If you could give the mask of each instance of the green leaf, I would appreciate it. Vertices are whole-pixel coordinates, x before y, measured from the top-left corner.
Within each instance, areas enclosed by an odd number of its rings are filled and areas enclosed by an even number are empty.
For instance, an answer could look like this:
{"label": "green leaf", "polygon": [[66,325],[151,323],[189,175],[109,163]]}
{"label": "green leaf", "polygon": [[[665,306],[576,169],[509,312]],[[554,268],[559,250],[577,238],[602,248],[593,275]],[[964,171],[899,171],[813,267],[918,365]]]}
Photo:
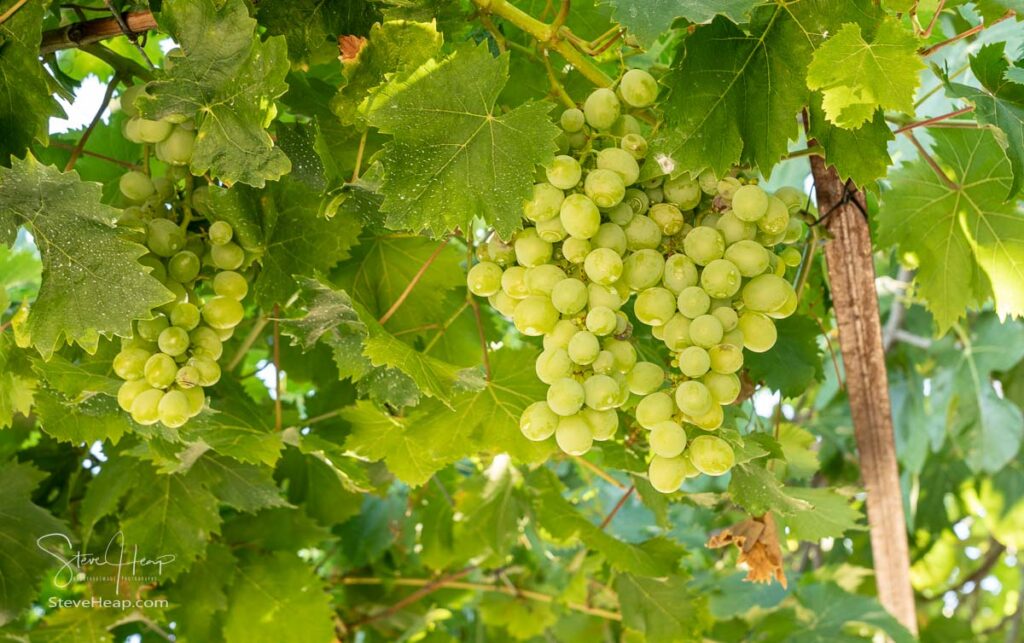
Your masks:
{"label": "green leaf", "polygon": [[701,634],[711,627],[711,618],[708,610],[706,597],[695,593],[688,585],[685,579],[679,576],[669,576],[659,579],[639,577],[626,573],[615,576],[614,589],[618,595],[624,626],[643,633],[648,641],[668,642],[701,640]]}
{"label": "green leaf", "polygon": [[384,149],[381,158],[385,171],[383,209],[390,227],[427,230],[436,237],[451,229],[469,230],[478,216],[494,228],[505,239],[520,227],[522,203],[531,188],[535,166],[546,162],[557,148],[553,142],[559,131],[547,117],[552,105],[545,102],[527,103],[503,114],[496,111],[495,101],[507,79],[508,54],[493,58],[485,44],[461,47],[441,62],[429,61],[407,77],[390,81],[367,111],[370,124],[395,137]]}
{"label": "green leaf", "polygon": [[206,453],[193,466],[189,474],[198,476],[206,487],[210,489],[220,502],[242,512],[254,513],[263,509],[288,506],[273,478],[271,469],[239,462],[213,453]]}
{"label": "green leaf", "polygon": [[149,316],[151,309],[172,299],[172,295],[136,261],[147,250],[142,246],[122,238],[115,227],[117,211],[100,203],[100,185],[80,181],[76,172],[61,173],[52,167],[42,165],[30,156],[23,161],[15,161],[12,169],[0,168],[0,217],[11,216],[30,227],[43,258],[42,287],[29,315],[27,327],[32,343],[47,359],[63,340],[75,342],[92,353],[96,350],[100,334],[131,336],[131,320]]}
{"label": "green leaf", "polygon": [[744,360],[753,381],[763,381],[768,387],[778,390],[786,397],[795,397],[808,390],[814,382],[822,380],[823,375],[822,356],[817,339],[821,331],[815,322],[805,316],[795,316],[775,321],[778,337],[774,350],[761,353],[746,354]]}
{"label": "green leaf", "polygon": [[1024,86],[1011,81],[1008,75],[1011,70],[1011,62],[1004,57],[1005,43],[993,43],[982,47],[978,54],[969,57],[972,72],[981,85],[981,89],[947,81],[947,94],[965,99],[975,107],[975,116],[978,122],[992,127],[996,140],[1006,153],[1011,165],[1013,176],[1006,199],[1011,199],[1018,194],[1024,182]]}
{"label": "green leaf", "polygon": [[515,640],[529,640],[543,635],[546,630],[558,621],[558,617],[551,605],[516,597],[499,595],[484,596],[478,607],[481,620],[489,626],[504,628]]}
{"label": "green leaf", "polygon": [[608,0],[615,8],[614,18],[642,43],[648,46],[660,37],[677,17],[698,24],[708,22],[718,15],[727,16],[733,23],[741,24],[746,21],[757,0],[650,0],[644,3],[642,9],[631,0]]}
{"label": "green leaf", "polygon": [[97,394],[115,397],[123,381],[112,374],[111,357],[105,350],[90,358],[79,358],[75,361],[71,361],[59,353],[52,356],[48,361],[38,357],[30,357],[33,370],[52,388],[72,399],[82,400],[90,398]]}
{"label": "green leaf", "polygon": [[368,39],[355,58],[344,62],[344,82],[331,102],[331,109],[345,125],[351,125],[361,122],[362,116],[357,112],[363,100],[373,103],[388,75],[406,73],[415,69],[433,57],[440,49],[443,40],[434,23],[402,21],[387,21],[371,27]]}
{"label": "green leaf", "polygon": [[130,433],[135,425],[128,414],[124,413],[112,397],[96,395],[80,401],[70,399],[61,393],[47,387],[36,390],[35,402],[40,428],[60,442],[67,442],[77,445],[109,440],[111,444],[116,445],[125,433]]}
{"label": "green leaf", "polygon": [[283,643],[304,643],[314,641],[329,641],[335,638],[332,617],[334,613],[329,595],[324,591],[321,579],[293,552],[281,552],[270,556],[258,558],[238,568],[236,581],[230,594],[228,611],[224,618],[224,639],[229,643],[271,640]]}
{"label": "green leaf", "polygon": [[288,173],[292,167],[287,157],[274,143],[264,125],[274,100],[287,90],[284,78],[288,70],[287,46],[283,37],[271,37],[262,42],[256,33],[257,22],[249,17],[245,0],[230,0],[220,3],[209,0],[163,0],[159,23],[186,54],[147,87],[147,96],[136,102],[146,117],[157,119],[172,116],[196,117],[197,134],[191,162],[192,174],[199,175],[210,173],[228,184],[239,182],[259,187]]}
{"label": "green leaf", "polygon": [[790,496],[780,481],[764,466],[756,462],[736,465],[732,471],[729,490],[733,501],[752,515],[761,515],[771,510],[782,516],[792,516],[798,512],[811,510],[812,506],[809,502]]}
{"label": "green leaf", "polygon": [[[39,49],[44,15],[47,11],[46,3],[32,2],[19,7],[14,14],[0,25],[0,117],[0,166],[9,166],[11,155],[21,157],[34,141],[45,143],[47,139],[49,116],[61,114],[58,104],[52,97],[48,84],[48,77],[39,59]],[[0,0],[0,14],[6,14],[19,0]],[[0,215],[0,244],[9,242],[5,229],[2,212]]]}
{"label": "green leaf", "polygon": [[878,27],[869,43],[864,39],[860,25],[853,23],[846,24],[815,51],[807,70],[807,86],[812,90],[821,90],[823,97],[823,109],[829,121],[846,129],[857,129],[872,119],[878,109],[914,113],[914,94],[919,82],[919,73],[925,66],[917,53],[918,39],[895,19],[887,18]]}
{"label": "green leaf", "polygon": [[521,531],[519,523],[529,510],[529,503],[522,486],[522,476],[511,464],[508,458],[499,456],[493,460],[482,476],[477,477],[465,485],[455,508],[465,517],[455,524],[457,542],[469,552],[473,552],[475,557],[480,551],[489,555],[488,560],[495,562],[504,561],[519,538]]}
{"label": "green leaf", "polygon": [[175,631],[188,640],[222,641],[220,635],[221,619],[228,606],[227,592],[235,577],[237,561],[228,547],[221,544],[212,544],[207,551],[206,557],[195,565],[167,589],[167,596],[173,606],[168,614],[180,627]]}
{"label": "green leaf", "polygon": [[358,513],[364,493],[367,489],[356,484],[344,467],[345,457],[332,458],[321,452],[303,453],[295,449],[287,449],[275,474],[287,483],[288,500],[293,504],[300,505],[308,515],[323,525],[340,524]]}
{"label": "green leaf", "polygon": [[978,306],[991,297],[1000,315],[1024,314],[1024,220],[1013,203],[1004,203],[1004,197],[1012,183],[1010,165],[989,130],[935,129],[930,132],[935,141],[933,154],[946,169],[956,187],[949,186],[925,163],[906,164],[890,176],[892,188],[884,196],[878,216],[879,244],[897,244],[901,253],[916,255],[917,270],[915,284],[935,318],[939,332],[943,332],[964,315],[968,307]]}
{"label": "green leaf", "polygon": [[813,449],[816,439],[813,433],[799,426],[786,422],[781,422],[778,427],[778,442],[787,465],[786,470],[788,477],[803,480],[810,478],[819,468],[818,452]]}
{"label": "green leaf", "polygon": [[282,550],[292,550],[305,547],[314,547],[332,538],[330,530],[322,526],[300,509],[292,508],[267,509],[255,515],[239,515],[224,524],[223,535],[226,542],[244,544],[269,551]]}
{"label": "green leaf", "polygon": [[37,545],[37,539],[48,534],[67,534],[65,525],[46,510],[31,502],[31,492],[47,476],[30,465],[7,461],[0,469],[0,488],[3,492],[0,496],[0,539],[4,544],[0,549],[0,626],[17,618],[22,609],[27,608],[36,596],[36,591],[43,573],[55,565],[57,560]]}
{"label": "green leaf", "polygon": [[829,583],[800,586],[796,593],[797,598],[807,610],[808,622],[803,622],[799,630],[787,639],[795,643],[829,642],[850,640],[846,632],[850,623],[862,623],[882,631],[897,643],[911,643],[916,640],[898,621],[881,606],[875,598],[847,593],[837,585]]}
{"label": "green leaf", "polygon": [[[389,470],[405,483],[415,486],[422,485],[436,472],[453,460],[438,454],[445,449],[436,443],[439,437],[430,425],[417,421],[418,416],[411,418],[395,417],[381,411],[370,402],[360,401],[355,406],[342,410],[342,417],[353,426],[345,446],[373,460],[384,460]],[[431,412],[443,412],[443,407],[430,405]],[[443,446],[447,446],[452,436],[444,436]]]}
{"label": "green leaf", "polygon": [[866,187],[887,174],[892,161],[888,152],[888,145],[895,137],[881,112],[875,112],[871,120],[855,130],[842,129],[829,123],[822,108],[820,94],[816,93],[811,96],[809,107],[809,136],[815,139],[824,150],[827,165],[834,166],[842,180],[853,180],[856,185]]}
{"label": "green leaf", "polygon": [[32,641],[42,643],[113,643],[114,639],[109,630],[112,623],[122,617],[123,613],[110,609],[65,608],[48,615],[44,620],[44,624],[32,630]]}
{"label": "green leaf", "polygon": [[36,379],[24,364],[20,361],[20,356],[9,335],[5,333],[0,333],[0,430],[11,426],[15,413],[28,417],[32,407],[37,383]]}
{"label": "green leaf", "polygon": [[337,35],[365,35],[373,23],[379,19],[379,13],[374,4],[365,0],[347,0],[343,2],[325,2],[321,0],[264,0],[257,5],[257,17],[260,23],[266,27],[269,34],[284,36],[287,42],[289,56],[295,66],[308,67],[308,63],[319,64],[331,62],[338,56]]}
{"label": "green leaf", "polygon": [[785,492],[791,497],[809,504],[809,509],[797,511],[781,519],[789,529],[787,537],[814,542],[826,537],[839,538],[848,531],[866,529],[858,523],[863,515],[850,505],[850,499],[831,489],[825,488],[788,487]]}

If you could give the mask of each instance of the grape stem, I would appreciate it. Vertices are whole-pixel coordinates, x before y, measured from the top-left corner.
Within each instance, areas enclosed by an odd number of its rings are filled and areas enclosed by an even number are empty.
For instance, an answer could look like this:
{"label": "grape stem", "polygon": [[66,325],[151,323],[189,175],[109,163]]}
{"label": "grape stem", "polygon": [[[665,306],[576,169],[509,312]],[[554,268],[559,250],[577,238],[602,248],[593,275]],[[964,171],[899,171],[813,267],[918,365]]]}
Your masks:
{"label": "grape stem", "polygon": [[368,134],[368,130],[364,130],[359,141],[353,172],[350,181],[352,183],[356,182],[359,178],[363,157],[365,150]]}
{"label": "grape stem", "polygon": [[[82,150],[81,155],[97,158],[120,166],[130,170],[140,170],[141,166],[105,155],[87,150]],[[75,146],[58,141],[51,140],[48,146],[60,149],[73,150]]]}
{"label": "grape stem", "polygon": [[603,520],[598,528],[603,529],[609,525],[635,490],[635,486],[631,485],[626,490],[619,499],[616,504]]}
{"label": "grape stem", "polygon": [[104,0],[105,5],[112,15],[121,31],[133,45],[140,54],[150,69],[155,69],[155,66],[148,56],[145,50],[139,42],[137,33],[130,28],[124,17],[113,4],[112,0]]}
{"label": "grape stem", "polygon": [[119,72],[123,78],[128,79],[132,77],[136,77],[144,81],[149,81],[153,79],[151,71],[147,69],[137,62],[119,54],[99,43],[80,46],[80,50],[85,52],[101,60],[110,66],[115,72]]}
{"label": "grape stem", "polygon": [[923,57],[927,57],[939,50],[949,45],[969,37],[977,34],[986,29],[994,26],[1015,16],[1015,12],[1010,10],[1000,17],[990,22],[977,25],[954,36],[929,47],[921,49],[918,53]]}
{"label": "grape stem", "polygon": [[0,24],[2,24],[10,18],[25,4],[26,4],[27,0],[19,0],[0,16]]}
{"label": "grape stem", "polygon": [[575,462],[583,467],[588,469],[596,475],[619,489],[625,489],[627,486],[622,483],[593,463],[579,456],[572,456]]}
{"label": "grape stem", "polygon": [[[938,0],[938,2],[933,15],[927,28],[920,32],[919,37],[925,38],[929,38],[937,22],[937,20],[944,8],[946,0]],[[917,19],[915,10],[915,24]]]}
{"label": "grape stem", "polygon": [[106,89],[100,105],[91,121],[77,143],[72,150],[68,160],[64,168],[64,172],[68,172],[72,170],[80,157],[85,146],[96,126],[101,119],[111,100],[114,92],[121,81],[121,72],[115,72]]}
{"label": "grape stem", "polygon": [[430,266],[436,259],[447,245],[451,237],[444,239],[422,265],[390,308],[378,319],[378,323],[385,324],[397,311],[402,305]]}
{"label": "grape stem", "polygon": [[233,371],[241,362],[245,355],[259,337],[270,320],[268,316],[261,316],[254,324],[252,328],[228,363],[226,369],[228,371]]}
{"label": "grape stem", "polygon": [[925,127],[934,125],[939,123],[973,111],[976,109],[972,106],[968,106],[957,110],[940,115],[917,121],[906,124],[893,131],[896,135],[919,127]]}

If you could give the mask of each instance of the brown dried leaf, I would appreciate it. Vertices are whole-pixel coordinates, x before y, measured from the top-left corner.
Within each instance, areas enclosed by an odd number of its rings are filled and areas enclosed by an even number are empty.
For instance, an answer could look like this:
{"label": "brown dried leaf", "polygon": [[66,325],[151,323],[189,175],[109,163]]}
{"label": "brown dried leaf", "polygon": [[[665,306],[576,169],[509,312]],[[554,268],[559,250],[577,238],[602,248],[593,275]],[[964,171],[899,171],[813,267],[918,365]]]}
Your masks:
{"label": "brown dried leaf", "polygon": [[782,566],[782,553],[774,520],[769,512],[762,516],[749,518],[710,537],[706,546],[712,549],[726,547],[731,544],[736,545],[740,552],[737,564],[747,563],[748,573],[745,580],[760,583],[770,583],[773,577],[786,589],[787,581]]}
{"label": "brown dried leaf", "polygon": [[340,59],[343,63],[355,59],[358,55],[360,51],[367,41],[365,37],[350,35],[341,35],[337,37],[340,54]]}

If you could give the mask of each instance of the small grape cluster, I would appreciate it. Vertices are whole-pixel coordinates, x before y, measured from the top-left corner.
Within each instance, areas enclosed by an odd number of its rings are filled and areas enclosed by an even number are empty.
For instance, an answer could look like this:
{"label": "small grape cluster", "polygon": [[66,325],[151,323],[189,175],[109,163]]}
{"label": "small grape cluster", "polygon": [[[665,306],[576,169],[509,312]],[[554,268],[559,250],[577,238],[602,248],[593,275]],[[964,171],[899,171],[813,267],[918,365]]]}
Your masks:
{"label": "small grape cluster", "polygon": [[[620,80],[617,92],[602,88],[589,95],[581,109],[569,108],[560,115],[565,153],[554,158],[524,205],[525,226],[509,243],[493,236],[476,251],[478,260],[466,277],[470,292],[484,297],[524,335],[543,336],[543,351],[536,360],[536,376],[549,386],[545,400],[533,403],[522,413],[520,428],[528,439],[539,441],[553,437],[565,453],[582,456],[597,441],[612,439],[620,423],[616,409],[631,408],[637,423],[648,431],[650,482],[665,494],[677,490],[685,478],[699,474],[722,475],[735,464],[730,443],[712,434],[725,420],[723,408],[740,397],[743,351],[767,352],[778,338],[773,320],[791,315],[797,307],[797,295],[785,276],[787,268],[800,264],[801,253],[791,245],[803,236],[803,223],[790,214],[800,208],[800,192],[787,187],[771,195],[755,184],[730,175],[719,180],[712,172],[639,181],[648,146],[638,121],[622,108],[646,108],[657,99],[657,81],[644,70],[629,70]],[[648,327],[672,354],[670,375],[657,363],[638,360],[632,318]],[[633,318],[622,308],[633,298]]]}
{"label": "small grape cluster", "polygon": [[[113,371],[126,382],[120,388],[116,400],[141,425],[160,423],[171,428],[179,427],[201,412],[205,404],[204,388],[215,384],[222,376],[218,362],[223,352],[223,342],[229,339],[244,316],[242,301],[248,293],[249,281],[239,270],[246,264],[246,252],[233,240],[234,232],[229,223],[220,220],[206,225],[197,211],[204,189],[182,190],[181,185],[191,185],[186,170],[195,136],[189,122],[150,121],[134,117],[124,126],[127,138],[155,145],[157,156],[170,166],[164,176],[153,179],[147,173],[131,170],[120,177],[120,191],[130,203],[118,223],[149,249],[138,261],[174,295],[174,300],[160,307],[151,318],[135,321],[133,337],[122,342],[122,350],[113,358]],[[126,112],[131,102],[123,101]]]}

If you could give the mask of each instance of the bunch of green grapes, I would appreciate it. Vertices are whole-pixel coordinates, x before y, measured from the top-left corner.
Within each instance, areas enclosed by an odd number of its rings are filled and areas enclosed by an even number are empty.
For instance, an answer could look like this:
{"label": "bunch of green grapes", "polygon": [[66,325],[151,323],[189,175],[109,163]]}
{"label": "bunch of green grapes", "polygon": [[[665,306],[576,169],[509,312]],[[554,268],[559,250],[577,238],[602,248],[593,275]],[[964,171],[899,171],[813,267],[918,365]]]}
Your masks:
{"label": "bunch of green grapes", "polygon": [[122,349],[113,361],[113,369],[125,382],[118,391],[118,404],[142,425],[160,423],[171,428],[180,427],[202,410],[205,403],[204,387],[212,386],[222,377],[219,363],[226,342],[245,315],[242,302],[248,293],[249,281],[240,270],[247,264],[245,250],[233,240],[233,226],[223,221],[208,223],[200,212],[204,187],[192,192],[187,167],[195,137],[189,121],[173,124],[163,121],[148,121],[137,117],[127,122],[125,136],[134,140],[142,133],[144,142],[154,144],[157,156],[170,166],[164,176],[155,178],[133,169],[120,178],[120,192],[129,203],[118,223],[150,250],[138,261],[174,295],[174,300],[160,307],[151,318],[134,321],[133,337],[122,342]]}
{"label": "bunch of green grapes", "polygon": [[[523,209],[524,228],[508,243],[494,236],[476,250],[479,262],[470,268],[467,283],[472,293],[484,297],[524,335],[542,336],[544,349],[536,361],[537,376],[549,386],[546,399],[529,405],[519,423],[525,437],[538,441],[554,437],[561,450],[572,455],[583,455],[596,441],[612,439],[619,425],[618,409],[630,409],[638,425],[647,430],[652,486],[665,493],[677,490],[686,477],[699,474],[722,475],[732,467],[735,458],[729,443],[713,434],[725,421],[724,407],[738,399],[744,350],[769,351],[776,339],[773,320],[793,314],[798,300],[784,273],[801,261],[798,249],[778,246],[797,242],[803,235],[802,222],[790,214],[800,207],[800,193],[788,187],[770,196],[757,186],[730,175],[719,180],[711,172],[639,181],[648,147],[638,120],[623,110],[653,105],[658,93],[656,80],[643,70],[629,70],[616,89],[596,89],[580,109],[567,109],[560,115],[564,150],[543,171]],[[649,327],[672,353],[670,374],[658,364],[639,360],[632,341],[634,319]]]}

